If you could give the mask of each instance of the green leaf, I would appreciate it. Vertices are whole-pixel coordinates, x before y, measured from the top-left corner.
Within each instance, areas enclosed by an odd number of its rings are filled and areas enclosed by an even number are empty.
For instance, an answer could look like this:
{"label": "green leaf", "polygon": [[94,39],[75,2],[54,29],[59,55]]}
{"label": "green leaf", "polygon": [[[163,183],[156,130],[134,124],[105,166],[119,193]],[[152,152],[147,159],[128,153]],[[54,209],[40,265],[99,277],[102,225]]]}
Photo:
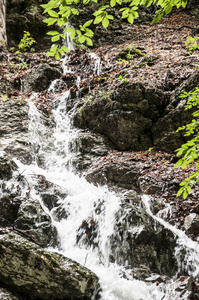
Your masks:
{"label": "green leaf", "polygon": [[98,9],[101,10],[105,10],[110,7],[108,6],[110,5],[104,5],[106,6],[102,6]]}
{"label": "green leaf", "polygon": [[48,13],[50,16],[58,18],[59,17],[58,13],[52,10],[48,11]]}
{"label": "green leaf", "polygon": [[80,43],[84,43],[86,39],[85,36],[81,36],[80,38],[79,36],[79,41]]}
{"label": "green leaf", "polygon": [[113,20],[115,18],[111,15],[107,15],[107,18]]}
{"label": "green leaf", "polygon": [[102,21],[102,26],[105,28],[107,28],[109,24],[109,21],[107,17],[104,17]]}
{"label": "green leaf", "polygon": [[67,48],[69,47],[63,46],[62,46],[61,50],[62,48],[64,52],[69,52],[71,51]]}
{"label": "green leaf", "polygon": [[59,52],[57,52],[55,56],[56,59],[59,60],[60,60],[61,56],[61,53]]}
{"label": "green leaf", "polygon": [[181,168],[184,169],[187,167],[188,162],[185,160],[184,159],[181,165]]}
{"label": "green leaf", "polygon": [[59,40],[60,39],[60,35],[55,35],[57,36],[53,36],[51,39],[52,42],[55,42]]}
{"label": "green leaf", "polygon": [[104,12],[102,11],[99,11],[99,10],[94,13],[92,14],[97,17],[98,16],[103,16],[104,14]]}
{"label": "green leaf", "polygon": [[49,19],[44,19],[43,22],[48,24],[48,26],[52,25],[58,20],[55,18],[47,18]]}
{"label": "green leaf", "polygon": [[102,21],[104,18],[104,16],[100,16],[102,17],[96,17],[94,21],[94,24],[99,24],[101,21],[102,23]]}
{"label": "green leaf", "polygon": [[178,191],[176,196],[178,197],[183,193],[184,189],[184,186],[182,189],[181,187]]}
{"label": "green leaf", "polygon": [[73,40],[75,38],[76,34],[76,32],[74,30],[70,35],[71,40]]}
{"label": "green leaf", "polygon": [[94,20],[90,20],[88,21],[85,23],[84,23],[83,27],[87,27],[91,25],[93,21]]}
{"label": "green leaf", "polygon": [[71,11],[69,10],[67,11],[63,14],[62,13],[62,17],[67,18],[71,15]]}
{"label": "green leaf", "polygon": [[179,165],[180,167],[183,161],[182,159],[179,159],[175,165],[174,164],[174,168],[177,168]]}
{"label": "green leaf", "polygon": [[158,22],[163,16],[164,15],[164,11],[161,9],[157,11],[156,10],[156,15],[153,20],[151,24],[155,23],[153,22]]}
{"label": "green leaf", "polygon": [[79,15],[79,11],[77,9],[73,8],[72,7],[71,12],[75,15]]}
{"label": "green leaf", "polygon": [[67,21],[64,21],[63,17],[62,19],[58,19],[57,23],[59,27],[61,27],[67,24]]}
{"label": "green leaf", "polygon": [[191,187],[190,186],[186,186],[183,193],[183,198],[186,199],[191,190]]}
{"label": "green leaf", "polygon": [[134,18],[132,14],[129,14],[128,18],[127,19],[130,24],[133,24],[134,20]]}
{"label": "green leaf", "polygon": [[92,37],[94,34],[92,30],[86,28],[86,30],[85,35],[89,37]]}
{"label": "green leaf", "polygon": [[76,32],[80,38],[82,35],[82,34],[80,30],[76,30]]}
{"label": "green leaf", "polygon": [[140,0],[133,0],[130,5],[131,6],[138,6],[140,4]]}
{"label": "green leaf", "polygon": [[63,31],[66,33],[71,33],[76,29],[72,28],[67,28]]}
{"label": "green leaf", "polygon": [[84,38],[86,38],[86,42],[88,46],[93,46],[93,43],[91,39],[87,37]]}
{"label": "green leaf", "polygon": [[54,51],[55,53],[58,47],[58,44],[54,45],[53,45],[50,50],[50,52],[53,52]]}
{"label": "green leaf", "polygon": [[172,11],[173,6],[172,5],[168,5],[165,9],[165,13],[168,14]]}
{"label": "green leaf", "polygon": [[49,35],[56,35],[60,33],[57,31],[50,31],[46,34]]}
{"label": "green leaf", "polygon": [[110,2],[110,6],[113,7],[116,5],[116,0],[111,0]]}

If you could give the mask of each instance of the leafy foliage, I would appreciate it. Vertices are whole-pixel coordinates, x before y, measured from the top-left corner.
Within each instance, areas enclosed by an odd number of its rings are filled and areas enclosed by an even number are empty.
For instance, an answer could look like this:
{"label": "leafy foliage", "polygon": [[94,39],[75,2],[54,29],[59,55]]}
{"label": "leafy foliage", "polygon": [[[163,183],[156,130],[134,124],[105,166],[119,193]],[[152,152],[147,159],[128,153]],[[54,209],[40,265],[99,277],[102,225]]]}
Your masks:
{"label": "leafy foliage", "polygon": [[187,38],[187,42],[184,44],[189,45],[190,45],[192,46],[188,49],[191,51],[195,50],[199,50],[199,42],[198,44],[199,37],[193,38],[195,37],[189,36]]}
{"label": "leafy foliage", "polygon": [[178,149],[176,150],[178,155],[183,155],[183,157],[175,164],[175,168],[179,166],[184,170],[190,163],[195,162],[196,171],[195,171],[179,185],[181,186],[177,194],[177,197],[182,194],[184,199],[187,197],[191,190],[191,187],[199,181],[199,124],[199,89],[197,86],[194,91],[189,93],[185,92],[180,95],[180,98],[188,98],[187,105],[186,103],[185,110],[193,108],[191,107],[195,107],[198,109],[192,113],[193,118],[191,122],[185,126],[179,127],[177,131],[185,130],[184,136],[189,136],[193,137],[189,140]]}
{"label": "leafy foliage", "polygon": [[17,52],[24,51],[24,52],[27,51],[27,49],[30,49],[32,45],[36,43],[35,39],[31,37],[30,33],[28,31],[24,31],[24,35],[22,39],[21,39],[19,44],[18,45],[19,51]]}
{"label": "leafy foliage", "polygon": [[[79,9],[80,5],[88,6],[94,3],[98,3],[98,0],[50,0],[47,4],[41,5],[44,9],[44,14],[46,13],[50,16],[43,21],[49,26],[56,24],[61,28],[61,32],[55,31],[49,31],[48,34],[52,36],[51,39],[54,44],[53,45],[48,53],[48,56],[55,56],[56,59],[60,59],[62,54],[70,50],[65,46],[60,46],[60,39],[65,39],[65,34],[70,33],[70,38],[78,43],[82,44],[84,43],[89,46],[93,45],[92,39],[94,33],[89,27],[91,24],[96,25],[101,23],[105,30],[109,25],[110,21],[114,20],[114,16],[109,13],[110,8],[116,7],[120,11],[122,19],[126,19],[129,23],[133,24],[134,20],[139,16],[138,10],[141,5],[148,7],[154,4],[158,6],[154,19],[152,23],[161,19],[163,15],[170,13],[173,7],[176,6],[177,8],[186,6],[188,0],[108,0],[106,5],[100,6],[98,4],[98,9],[93,13],[92,19],[88,20],[83,24],[79,25],[79,28],[75,28],[67,26],[72,18],[78,17],[79,13]],[[122,9],[118,7],[122,5]]]}

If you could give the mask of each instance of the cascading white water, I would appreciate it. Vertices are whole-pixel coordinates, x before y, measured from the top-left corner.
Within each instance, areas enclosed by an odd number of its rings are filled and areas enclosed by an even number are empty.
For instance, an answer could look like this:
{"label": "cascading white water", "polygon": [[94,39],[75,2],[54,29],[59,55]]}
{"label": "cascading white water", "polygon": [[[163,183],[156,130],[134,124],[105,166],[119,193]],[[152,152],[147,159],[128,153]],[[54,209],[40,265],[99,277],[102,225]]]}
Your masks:
{"label": "cascading white water", "polygon": [[[53,135],[49,136],[49,134],[46,130],[43,122],[43,118],[30,99],[29,103],[30,107],[29,115],[30,119],[29,134],[29,140],[32,147],[32,151],[33,163],[25,166],[20,162],[16,160],[19,167],[31,187],[30,196],[34,199],[40,197],[38,193],[34,188],[34,184],[33,175],[43,175],[49,181],[67,191],[67,197],[60,199],[60,202],[67,212],[67,218],[63,218],[58,222],[55,216],[53,208],[50,212],[45,206],[40,198],[42,205],[52,218],[52,223],[57,227],[61,243],[61,249],[48,249],[51,251],[59,251],[66,256],[72,258],[93,271],[98,275],[102,289],[101,296],[101,300],[161,300],[180,299],[172,287],[172,283],[169,285],[168,290],[161,286],[157,288],[155,284],[147,285],[146,283],[134,279],[128,270],[123,267],[109,262],[110,250],[110,238],[114,234],[115,216],[120,207],[121,199],[115,194],[109,191],[106,186],[101,187],[97,187],[87,182],[84,177],[79,177],[73,169],[73,162],[78,152],[78,150],[73,142],[78,137],[78,131],[72,127],[69,116],[66,110],[66,103],[70,96],[68,91],[62,94],[54,95],[56,104],[56,108],[53,110],[54,130]],[[160,218],[154,216],[151,212],[147,196],[143,196],[143,200],[146,206],[148,212],[156,221],[169,228],[178,238],[178,246],[175,251],[178,257],[183,246],[187,247],[187,259],[184,268],[188,268],[189,261],[188,255],[195,266],[191,274],[195,275],[198,271],[199,261],[198,263],[199,251],[195,243],[185,238],[185,235],[179,230],[175,229]],[[78,232],[81,232],[81,225],[85,220],[91,226],[92,222],[96,228],[96,233],[92,245],[84,242],[84,235],[77,244],[77,238]],[[98,74],[100,66],[98,59],[94,71]],[[100,205],[101,209],[100,215],[95,209]],[[53,92],[53,83],[49,89]],[[38,167],[38,162],[42,160],[42,163]]]}
{"label": "cascading white water", "polygon": [[[183,272],[187,273],[191,276],[196,277],[199,273],[199,243],[195,242],[189,238],[187,236],[183,231],[178,229],[167,222],[161,218],[153,214],[150,208],[150,196],[146,195],[143,195],[142,198],[143,203],[145,204],[146,210],[151,217],[166,228],[167,228],[176,236],[176,240],[177,244],[175,251],[175,256],[177,260],[178,264],[178,271],[179,273]],[[168,300],[174,297],[178,300],[176,293],[176,288],[173,281],[171,281],[166,288],[164,286],[162,289],[164,292],[164,300]],[[181,295],[180,299],[187,300],[187,296],[188,295],[184,294],[183,299]],[[158,289],[161,290],[161,285]]]}
{"label": "cascading white water", "polygon": [[[144,204],[145,204],[147,212],[158,222],[171,231],[172,231],[177,238],[177,244],[176,251],[175,255],[178,261],[178,265],[179,271],[187,271],[189,275],[191,275],[194,277],[198,275],[199,273],[199,245],[198,243],[193,241],[189,238],[187,236],[183,231],[178,229],[159,217],[155,216],[151,211],[150,206],[150,197],[147,195],[143,195],[142,198]],[[182,263],[182,259],[180,256],[181,252],[183,252],[183,266]],[[186,251],[181,251],[184,250]]]}
{"label": "cascading white water", "polygon": [[[54,219],[53,210],[50,213],[46,207],[45,209],[51,216],[53,224],[57,227],[61,242],[61,253],[75,260],[89,268],[99,276],[100,282],[102,289],[101,300],[137,300],[152,299],[150,295],[150,290],[145,283],[134,279],[124,268],[115,264],[110,264],[109,259],[110,249],[109,244],[110,238],[114,231],[115,214],[118,210],[120,205],[120,198],[113,193],[109,192],[108,187],[97,187],[89,183],[82,177],[80,177],[73,172],[72,164],[69,163],[76,152],[70,150],[71,141],[76,135],[77,131],[71,127],[65,108],[65,104],[69,93],[65,93],[60,98],[59,94],[59,103],[53,113],[55,122],[54,135],[50,138],[54,140],[54,145],[45,145],[45,140],[46,133],[44,129],[42,131],[42,118],[33,103],[30,101],[30,113],[29,140],[33,142],[34,159],[33,164],[26,166],[17,161],[19,167],[31,187],[30,197],[34,199],[34,197],[39,197],[38,192],[34,188],[33,174],[39,174],[44,176],[49,181],[67,190],[68,194],[64,200],[60,200],[68,213],[67,219],[62,219],[59,223]],[[82,243],[78,246],[76,242],[77,237],[77,233],[83,221],[93,219],[98,228],[95,242],[98,246],[96,248],[87,246]],[[47,149],[43,164],[46,167],[39,167],[37,163],[39,151]],[[96,206],[101,203],[103,207],[100,214],[96,213]],[[127,279],[123,278],[124,272]],[[43,207],[45,206],[40,198]],[[48,138],[46,142],[49,143]]]}

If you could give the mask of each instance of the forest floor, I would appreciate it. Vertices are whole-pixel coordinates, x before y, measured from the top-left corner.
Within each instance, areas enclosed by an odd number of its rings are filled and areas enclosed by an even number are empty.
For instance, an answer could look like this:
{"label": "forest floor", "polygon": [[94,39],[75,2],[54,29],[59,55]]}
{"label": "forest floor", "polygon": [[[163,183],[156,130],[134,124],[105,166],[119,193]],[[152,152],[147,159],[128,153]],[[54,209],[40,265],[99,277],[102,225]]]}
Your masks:
{"label": "forest floor", "polygon": [[[124,81],[133,82],[139,81],[147,85],[149,84],[164,90],[168,97],[177,86],[199,68],[199,50],[189,51],[190,45],[185,44],[188,36],[198,37],[199,33],[199,22],[184,11],[180,11],[163,18],[159,23],[152,25],[140,24],[131,26],[131,32],[132,38],[123,44],[105,45],[92,50],[96,54],[101,58],[102,66],[102,73],[98,75],[87,72],[79,86],[81,87],[89,83],[91,89],[89,94],[93,95],[96,89],[102,89],[108,83],[109,89],[114,90]],[[191,213],[195,213],[199,214],[199,202],[198,204],[199,191],[198,187],[194,187],[186,201],[181,197],[176,198],[176,193],[179,187],[179,183],[189,176],[194,169],[194,163],[184,170],[179,168],[174,169],[174,165],[177,160],[176,155],[153,151],[145,151],[141,152],[127,151],[121,152],[112,150],[104,157],[100,157],[95,164],[105,164],[111,161],[117,162],[134,161],[138,162],[140,176],[144,177],[147,182],[151,185],[155,185],[160,187],[153,196],[163,197],[165,201],[173,206],[172,215],[173,222],[179,226],[184,223],[184,219]],[[33,90],[25,94],[21,92],[21,87],[20,82],[25,77],[42,62],[47,62],[54,66],[61,66],[61,62],[54,61],[54,58],[47,58],[44,53],[23,53],[19,54],[11,53],[2,53],[0,56],[0,82],[10,87],[0,96],[0,100],[5,101],[12,99],[16,99],[19,104],[32,95]],[[37,105],[40,110],[44,113],[49,112],[53,106],[53,94],[46,90],[41,92]],[[83,72],[85,66],[88,58],[85,54],[85,50],[76,50],[71,53],[75,62],[74,69],[78,67],[79,73]],[[135,47],[147,55],[143,56],[125,52],[128,47]],[[171,182],[177,185],[175,189],[169,187]],[[124,78],[124,71],[128,73]],[[108,35],[113,33],[108,31]]]}

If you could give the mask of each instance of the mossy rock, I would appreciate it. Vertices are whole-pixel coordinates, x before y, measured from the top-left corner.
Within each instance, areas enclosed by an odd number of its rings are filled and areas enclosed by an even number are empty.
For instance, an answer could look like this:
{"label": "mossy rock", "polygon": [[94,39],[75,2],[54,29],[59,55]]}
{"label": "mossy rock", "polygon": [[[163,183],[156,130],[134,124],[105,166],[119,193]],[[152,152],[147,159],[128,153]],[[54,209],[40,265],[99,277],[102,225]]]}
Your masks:
{"label": "mossy rock", "polygon": [[23,295],[29,299],[39,298],[40,299],[91,299],[93,295],[98,287],[98,279],[96,275],[88,269],[76,262],[60,254],[48,252],[17,234],[8,230],[0,229],[0,281],[5,284],[13,290]]}
{"label": "mossy rock", "polygon": [[16,164],[12,159],[5,155],[0,155],[0,179],[10,179],[12,177],[13,171],[17,169],[17,165]]}

